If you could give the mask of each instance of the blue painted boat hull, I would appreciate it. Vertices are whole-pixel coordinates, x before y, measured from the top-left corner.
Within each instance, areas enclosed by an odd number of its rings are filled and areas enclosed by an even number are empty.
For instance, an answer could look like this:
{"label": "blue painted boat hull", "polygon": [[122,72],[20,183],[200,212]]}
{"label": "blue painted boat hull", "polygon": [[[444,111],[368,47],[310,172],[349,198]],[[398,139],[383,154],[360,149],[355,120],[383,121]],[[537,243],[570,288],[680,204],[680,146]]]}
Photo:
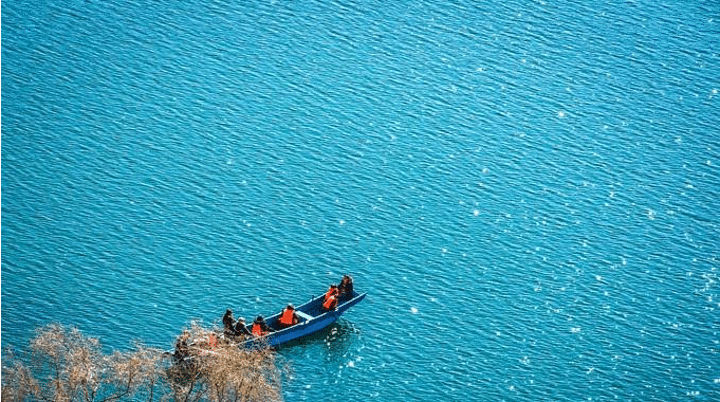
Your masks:
{"label": "blue painted boat hull", "polygon": [[270,328],[276,330],[262,338],[256,338],[245,341],[242,345],[246,347],[275,346],[315,333],[325,328],[333,323],[346,311],[364,299],[367,293],[360,294],[354,291],[351,296],[341,301],[336,309],[326,312],[322,312],[323,297],[314,298],[302,305],[296,308],[300,319],[299,323],[291,327],[283,329],[279,329],[278,325],[279,313],[270,317],[266,318],[266,322]]}

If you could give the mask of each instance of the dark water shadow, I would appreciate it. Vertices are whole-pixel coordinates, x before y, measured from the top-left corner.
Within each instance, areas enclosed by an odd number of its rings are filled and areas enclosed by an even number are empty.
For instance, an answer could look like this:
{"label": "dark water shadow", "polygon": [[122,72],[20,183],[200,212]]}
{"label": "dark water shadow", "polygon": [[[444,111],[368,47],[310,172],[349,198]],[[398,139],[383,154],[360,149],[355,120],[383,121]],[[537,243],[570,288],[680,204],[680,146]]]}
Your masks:
{"label": "dark water shadow", "polygon": [[307,353],[311,349],[320,349],[325,350],[328,358],[340,357],[346,354],[351,349],[353,345],[358,343],[361,333],[358,327],[351,322],[341,319],[322,330],[315,333],[286,343],[277,347],[277,351],[289,358]]}

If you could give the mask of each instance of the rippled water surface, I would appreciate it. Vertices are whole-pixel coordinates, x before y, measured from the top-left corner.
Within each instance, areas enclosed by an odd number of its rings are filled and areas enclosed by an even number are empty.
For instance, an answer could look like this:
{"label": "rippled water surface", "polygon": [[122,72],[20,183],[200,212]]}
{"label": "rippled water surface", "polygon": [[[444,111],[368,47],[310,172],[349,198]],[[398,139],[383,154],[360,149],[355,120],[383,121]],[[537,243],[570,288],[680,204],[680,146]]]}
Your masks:
{"label": "rippled water surface", "polygon": [[38,326],[51,320],[75,325],[113,349],[129,348],[132,339],[169,347],[178,331],[193,319],[216,322],[227,307],[246,317],[276,311],[289,300],[299,304],[349,272],[368,297],[329,330],[278,351],[293,370],[282,391],[288,400],[514,400],[616,400],[631,401],[720,400],[720,52],[720,7],[716,2],[614,1],[585,5],[515,0],[500,2],[442,1],[388,2],[146,2],[94,1],[4,2],[2,9],[2,346],[21,346]]}

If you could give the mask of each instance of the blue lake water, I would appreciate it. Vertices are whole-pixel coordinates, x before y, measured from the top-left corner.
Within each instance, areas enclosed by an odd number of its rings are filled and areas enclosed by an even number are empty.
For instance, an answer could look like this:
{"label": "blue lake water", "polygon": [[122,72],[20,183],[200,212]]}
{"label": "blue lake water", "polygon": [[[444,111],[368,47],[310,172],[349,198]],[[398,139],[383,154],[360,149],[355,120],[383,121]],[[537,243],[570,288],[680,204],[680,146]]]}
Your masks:
{"label": "blue lake water", "polygon": [[278,352],[293,371],[282,387],[287,400],[479,401],[596,400],[653,401],[720,399],[720,3],[640,0],[571,4],[542,1],[288,2],[124,2],[92,1],[4,2],[2,9],[2,347],[24,345],[36,327],[51,321],[74,325],[112,349],[127,349],[135,338],[166,348],[193,318],[216,323],[227,307],[246,317],[275,312],[288,300],[300,304],[349,272],[368,297],[329,330]]}

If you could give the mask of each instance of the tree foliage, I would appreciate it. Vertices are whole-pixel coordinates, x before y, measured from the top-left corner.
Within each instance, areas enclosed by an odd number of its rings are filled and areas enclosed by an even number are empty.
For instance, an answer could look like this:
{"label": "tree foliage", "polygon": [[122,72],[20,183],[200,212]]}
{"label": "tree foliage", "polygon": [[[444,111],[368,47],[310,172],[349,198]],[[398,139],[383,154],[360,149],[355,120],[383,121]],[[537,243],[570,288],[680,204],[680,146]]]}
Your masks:
{"label": "tree foliage", "polygon": [[78,329],[57,324],[52,324],[38,329],[23,356],[8,352],[3,355],[2,374],[2,400],[7,402],[36,401],[71,402],[152,401],[194,402],[199,401],[219,402],[264,401],[281,401],[281,371],[277,366],[274,353],[267,347],[248,350],[239,347],[236,343],[194,324],[181,335],[178,345],[183,344],[182,353],[172,353],[138,344],[130,351],[104,354],[99,339],[84,336]]}

